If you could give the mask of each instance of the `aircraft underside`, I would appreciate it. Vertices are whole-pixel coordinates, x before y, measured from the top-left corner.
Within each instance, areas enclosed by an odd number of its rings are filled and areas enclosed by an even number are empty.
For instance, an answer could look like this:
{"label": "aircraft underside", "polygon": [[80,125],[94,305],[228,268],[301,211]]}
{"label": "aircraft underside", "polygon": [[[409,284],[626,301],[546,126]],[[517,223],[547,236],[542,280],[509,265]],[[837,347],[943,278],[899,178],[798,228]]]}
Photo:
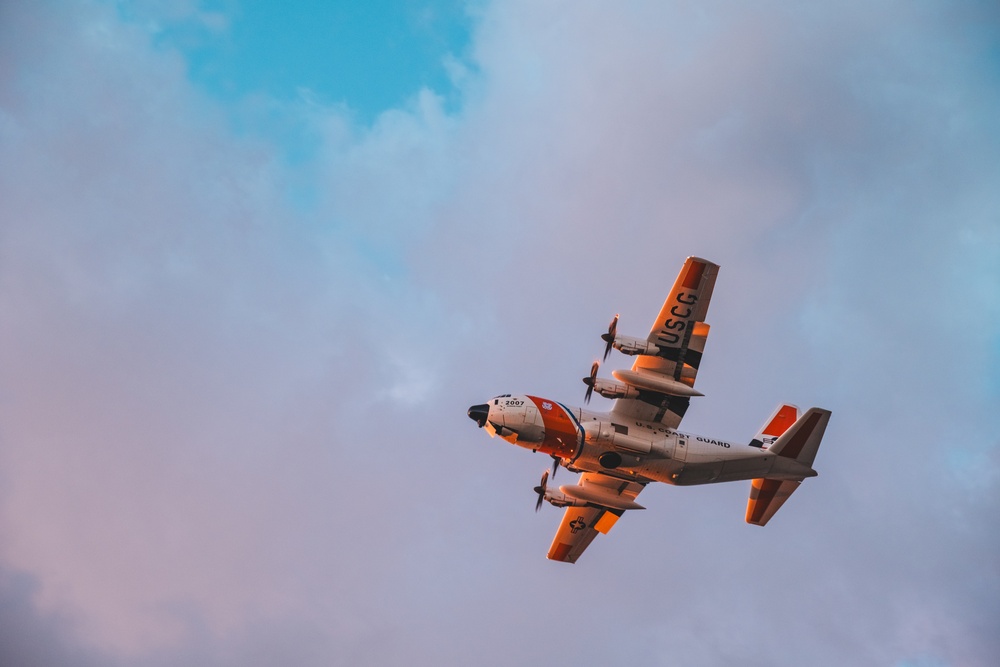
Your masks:
{"label": "aircraft underside", "polygon": [[688,462],[672,459],[645,461],[628,461],[629,455],[623,455],[623,465],[610,469],[602,465],[600,459],[610,451],[595,448],[592,453],[586,452],[573,462],[564,465],[570,472],[595,472],[621,479],[640,483],[661,482],[678,486],[687,486],[732,481],[748,480],[764,477],[775,479],[800,479],[817,475],[815,471],[794,461],[767,455],[756,448],[743,445],[726,458],[708,454],[705,458],[716,459],[699,462]]}

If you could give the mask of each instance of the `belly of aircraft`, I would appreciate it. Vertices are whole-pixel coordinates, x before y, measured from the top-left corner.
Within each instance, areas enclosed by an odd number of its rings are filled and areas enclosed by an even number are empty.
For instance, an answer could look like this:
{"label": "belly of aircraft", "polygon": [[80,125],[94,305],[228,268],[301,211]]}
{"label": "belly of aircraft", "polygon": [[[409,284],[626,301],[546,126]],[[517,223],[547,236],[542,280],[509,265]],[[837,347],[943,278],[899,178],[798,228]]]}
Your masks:
{"label": "belly of aircraft", "polygon": [[767,475],[771,466],[771,457],[761,457],[755,449],[746,455],[731,450],[726,452],[727,456],[715,460],[685,461],[669,458],[648,459],[622,453],[622,465],[610,469],[602,465],[601,456],[611,450],[600,451],[588,447],[572,464],[572,468],[587,472],[597,472],[633,481],[644,482],[656,481],[679,486],[695,485],[728,481],[747,480]]}

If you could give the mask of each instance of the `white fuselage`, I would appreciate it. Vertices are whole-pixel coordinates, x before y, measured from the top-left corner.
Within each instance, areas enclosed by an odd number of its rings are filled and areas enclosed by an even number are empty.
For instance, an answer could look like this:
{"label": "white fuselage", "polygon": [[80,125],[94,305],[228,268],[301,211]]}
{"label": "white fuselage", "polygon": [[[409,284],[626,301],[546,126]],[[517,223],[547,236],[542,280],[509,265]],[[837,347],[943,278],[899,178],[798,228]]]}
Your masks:
{"label": "white fuselage", "polygon": [[690,485],[768,477],[772,479],[799,479],[816,475],[811,468],[788,458],[773,455],[766,449],[677,431],[658,423],[646,422],[564,405],[557,402],[526,395],[506,395],[489,400],[487,406],[486,429],[519,446],[552,455],[573,472],[593,472],[637,482],[657,481],[675,485]]}

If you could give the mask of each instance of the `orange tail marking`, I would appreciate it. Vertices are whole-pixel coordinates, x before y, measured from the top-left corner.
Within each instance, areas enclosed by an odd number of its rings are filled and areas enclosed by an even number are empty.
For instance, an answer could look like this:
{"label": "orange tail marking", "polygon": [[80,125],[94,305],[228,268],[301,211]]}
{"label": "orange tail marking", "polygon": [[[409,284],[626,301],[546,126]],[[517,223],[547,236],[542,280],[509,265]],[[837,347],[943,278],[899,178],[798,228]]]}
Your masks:
{"label": "orange tail marking", "polygon": [[784,405],[767,425],[763,430],[763,434],[770,436],[777,437],[781,435],[796,422],[796,409],[792,406]]}

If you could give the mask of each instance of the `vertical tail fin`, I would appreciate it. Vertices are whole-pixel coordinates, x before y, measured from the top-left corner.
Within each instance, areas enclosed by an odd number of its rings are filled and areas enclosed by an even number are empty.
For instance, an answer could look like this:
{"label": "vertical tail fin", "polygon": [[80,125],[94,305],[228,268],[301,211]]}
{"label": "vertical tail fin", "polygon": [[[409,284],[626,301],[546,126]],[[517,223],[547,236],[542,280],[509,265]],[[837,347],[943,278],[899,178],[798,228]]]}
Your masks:
{"label": "vertical tail fin", "polygon": [[791,426],[799,419],[799,409],[795,405],[782,404],[776,409],[764,424],[750,443],[750,446],[766,449],[770,446]]}
{"label": "vertical tail fin", "polygon": [[[769,431],[780,430],[780,434],[769,448],[769,452],[780,457],[790,458],[803,465],[811,468],[831,415],[829,410],[812,408],[789,425],[787,421],[787,409],[794,406],[782,406],[762,430],[763,436],[772,437]],[[801,479],[781,479],[757,478],[752,481],[746,514],[747,523],[764,526],[800,484]],[[786,410],[786,418],[778,419],[782,412]]]}
{"label": "vertical tail fin", "polygon": [[818,408],[811,408],[780,436],[776,442],[769,448],[770,452],[779,456],[793,459],[802,464],[811,467],[814,460],[831,415],[831,411]]}

